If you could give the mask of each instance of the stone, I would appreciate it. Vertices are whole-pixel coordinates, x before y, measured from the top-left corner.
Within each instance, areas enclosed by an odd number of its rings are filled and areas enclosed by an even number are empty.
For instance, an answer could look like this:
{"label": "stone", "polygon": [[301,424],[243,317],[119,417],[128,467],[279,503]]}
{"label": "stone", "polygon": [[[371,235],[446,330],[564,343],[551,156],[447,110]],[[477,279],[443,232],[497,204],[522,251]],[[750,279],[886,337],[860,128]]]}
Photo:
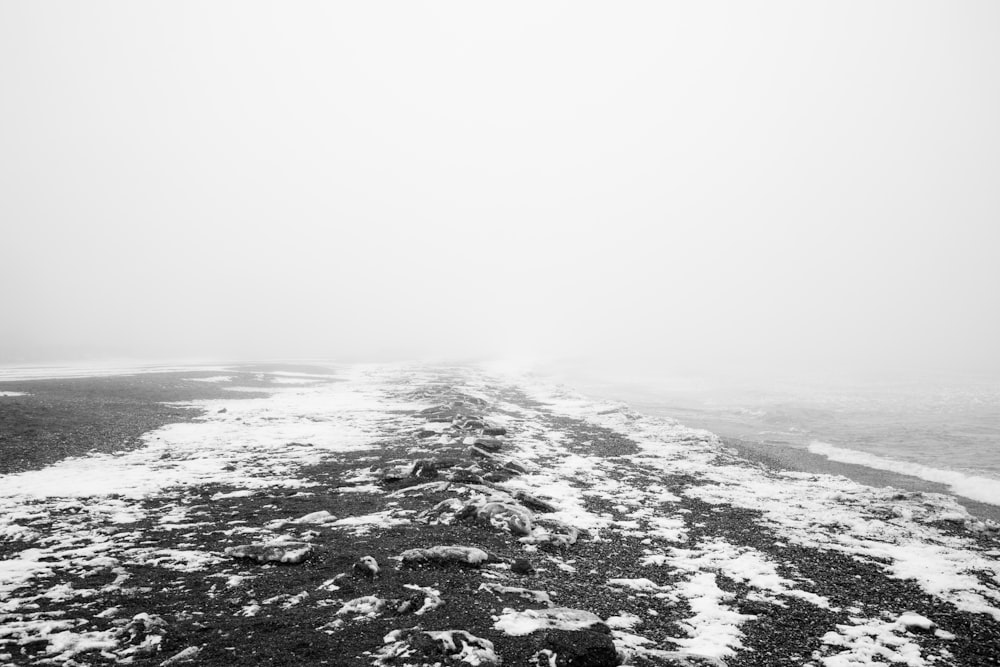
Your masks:
{"label": "stone", "polygon": [[331,522],[336,520],[337,517],[333,515],[327,510],[320,510],[303,516],[292,521],[292,523],[301,524],[322,524]]}
{"label": "stone", "polygon": [[527,536],[531,534],[533,517],[531,511],[520,505],[498,502],[489,502],[477,509],[475,515],[478,520],[499,529],[505,529],[515,535]]}
{"label": "stone", "polygon": [[897,618],[897,622],[908,630],[913,631],[930,632],[937,626],[933,621],[918,613],[913,611],[906,611]]}
{"label": "stone", "polygon": [[525,474],[528,472],[528,468],[522,464],[514,461],[508,461],[504,463],[503,468],[512,472],[516,474]]}
{"label": "stone", "polygon": [[288,541],[275,543],[242,545],[225,549],[225,555],[239,559],[253,560],[260,563],[273,562],[283,564],[297,564],[303,562],[313,551],[313,546],[308,543]]}
{"label": "stone", "polygon": [[535,570],[531,563],[526,559],[516,559],[511,565],[511,571],[516,574],[529,575],[534,574]]}
{"label": "stone", "polygon": [[436,461],[429,459],[416,461],[410,476],[422,478],[434,478],[438,476],[438,465]]}
{"label": "stone", "polygon": [[579,529],[567,523],[544,517],[538,517],[535,522],[535,529],[531,535],[522,537],[520,541],[527,544],[535,544],[550,549],[559,549],[571,546],[577,542],[580,533]]}
{"label": "stone", "polygon": [[529,609],[522,611],[506,608],[497,619],[493,627],[511,636],[522,636],[545,630],[578,631],[584,630],[609,635],[611,630],[600,617],[590,611],[564,607],[555,607],[547,609]]}
{"label": "stone", "polygon": [[548,651],[555,656],[554,664],[558,667],[615,667],[621,664],[621,659],[610,635],[606,633],[584,630],[573,631],[551,630],[544,633],[538,640],[539,649]]}
{"label": "stone", "polygon": [[352,567],[354,573],[359,576],[371,579],[377,577],[380,569],[376,560],[370,556],[364,556],[354,563]]}
{"label": "stone", "polygon": [[492,642],[461,630],[424,631],[416,628],[394,630],[384,637],[386,645],[374,653],[374,664],[382,666],[405,665],[464,665],[480,667],[500,667],[501,661]]}
{"label": "stone", "polygon": [[489,555],[484,551],[475,547],[459,546],[448,546],[442,545],[423,549],[413,549],[405,551],[401,554],[402,562],[411,564],[416,563],[459,564],[477,567],[489,560]]}
{"label": "stone", "polygon": [[145,613],[137,613],[126,625],[115,632],[116,637],[120,639],[137,645],[132,648],[137,654],[142,655],[153,653],[159,650],[160,638],[166,633],[167,625],[162,617]]}
{"label": "stone", "polygon": [[544,604],[551,607],[552,603],[549,593],[545,591],[536,590],[519,587],[506,586],[501,584],[491,583],[482,583],[477,590],[490,592],[500,599],[505,595],[513,595],[528,600],[533,603],[540,604]]}
{"label": "stone", "polygon": [[387,601],[376,596],[369,595],[355,598],[344,603],[336,613],[337,616],[350,616],[368,618],[375,618],[387,607]]}
{"label": "stone", "polygon": [[503,443],[498,439],[490,437],[476,437],[472,444],[475,446],[490,452],[496,452],[500,450]]}
{"label": "stone", "polygon": [[459,468],[451,473],[451,481],[458,483],[462,483],[483,484],[483,478],[479,475],[467,469],[463,469]]}

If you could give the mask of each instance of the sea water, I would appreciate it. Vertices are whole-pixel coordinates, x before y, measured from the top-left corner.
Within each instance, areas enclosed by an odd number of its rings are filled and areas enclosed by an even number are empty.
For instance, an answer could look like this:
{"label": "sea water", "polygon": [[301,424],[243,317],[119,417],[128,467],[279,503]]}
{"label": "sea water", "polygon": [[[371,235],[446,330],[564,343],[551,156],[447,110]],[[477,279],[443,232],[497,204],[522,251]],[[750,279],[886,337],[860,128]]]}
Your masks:
{"label": "sea water", "polygon": [[804,449],[832,460],[895,472],[947,485],[953,493],[987,504],[1000,505],[1000,380],[976,378],[822,383],[794,382],[764,383],[734,382],[696,378],[645,377],[640,380],[609,380],[590,377],[572,379],[587,394],[625,401],[640,412],[671,417],[688,426],[707,429],[723,437],[754,442],[767,447]]}

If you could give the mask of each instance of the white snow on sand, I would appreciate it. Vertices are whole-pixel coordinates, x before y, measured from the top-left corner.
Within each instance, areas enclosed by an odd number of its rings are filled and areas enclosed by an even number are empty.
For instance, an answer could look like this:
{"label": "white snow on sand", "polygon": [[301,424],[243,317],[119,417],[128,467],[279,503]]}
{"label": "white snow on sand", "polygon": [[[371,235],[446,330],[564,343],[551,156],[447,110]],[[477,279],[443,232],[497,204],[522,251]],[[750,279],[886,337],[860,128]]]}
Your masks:
{"label": "white snow on sand", "polygon": [[235,378],[234,376],[222,375],[218,376],[214,376],[198,378],[189,378],[190,380],[199,382],[210,383],[217,383],[232,382]]}
{"label": "white snow on sand", "polygon": [[13,397],[24,396],[31,395],[25,392],[9,391],[0,391],[0,398],[7,397]]}
{"label": "white snow on sand", "polygon": [[131,363],[114,363],[98,366],[89,363],[74,365],[29,366],[10,366],[0,367],[0,381],[83,378],[90,377],[103,377],[149,373],[188,373],[194,371],[225,372],[232,369],[230,367],[210,365],[174,365]]}
{"label": "white snow on sand", "polygon": [[[887,576],[914,580],[923,590],[968,612],[989,614],[1000,621],[1000,591],[996,554],[987,554],[971,538],[940,529],[935,522],[948,521],[978,531],[992,528],[972,517],[949,496],[869,488],[841,477],[795,473],[777,474],[736,459],[714,435],[634,412],[619,404],[598,401],[520,377],[521,386],[557,415],[580,419],[635,441],[639,453],[625,449],[616,457],[598,456],[546,421],[548,414],[509,403],[498,403],[505,414],[482,415],[517,434],[507,440],[502,453],[528,470],[497,486],[465,485],[464,495],[510,501],[518,491],[544,497],[554,511],[536,512],[530,534],[521,538],[521,548],[546,568],[576,572],[572,551],[558,557],[537,546],[554,538],[597,542],[627,538],[641,544],[645,554],[635,566],[645,576],[608,576],[608,586],[616,591],[686,606],[690,613],[670,629],[670,636],[654,643],[640,634],[648,624],[625,612],[613,617],[614,639],[627,655],[698,657],[717,664],[741,649],[752,616],[740,613],[732,595],[719,587],[722,576],[748,587],[753,600],[780,606],[803,601],[820,609],[831,609],[830,600],[814,592],[813,584],[758,550],[717,538],[691,543],[682,498],[759,511],[761,528],[772,531],[785,543],[839,552],[881,568]],[[359,366],[339,374],[340,382],[300,385],[279,382],[261,390],[265,397],[190,402],[206,411],[196,422],[170,425],[144,435],[145,448],[113,455],[95,455],[65,460],[45,469],[0,477],[0,537],[30,541],[32,545],[0,563],[0,614],[19,612],[41,599],[82,599],[129,585],[128,565],[138,563],[182,572],[199,571],[225,556],[184,545],[162,550],[144,546],[137,524],[151,519],[161,529],[196,532],[202,524],[197,508],[170,500],[209,483],[223,486],[212,501],[236,501],[274,488],[295,489],[307,483],[298,476],[301,467],[372,447],[385,430],[414,433],[423,428],[421,419],[393,411],[427,407],[418,400],[388,399],[403,378],[424,379],[417,371]],[[872,620],[851,609],[851,622],[830,630],[822,639],[829,653],[812,657],[813,664],[829,667],[876,665],[887,660],[918,666],[933,662],[908,633],[926,620],[913,615]],[[65,662],[88,646],[126,657],[117,637],[88,629],[86,621],[36,618],[3,629],[18,641],[43,641],[56,662]],[[232,534],[249,534],[253,540],[268,540],[284,523],[298,527],[319,519],[349,536],[415,520],[408,513],[391,509],[350,517],[292,515],[272,526],[231,525]],[[506,610],[494,619],[496,629],[515,635],[568,624],[586,628],[595,618],[571,610]],[[115,573],[115,580],[99,589],[75,588],[61,579],[99,570]],[[368,470],[338,491],[382,492]],[[496,381],[472,375],[462,390],[473,396],[488,396]],[[697,482],[672,489],[665,480],[679,474]],[[136,501],[168,495],[162,506],[146,509]],[[407,488],[407,494],[440,489],[439,481]]]}
{"label": "white snow on sand", "polygon": [[[306,386],[269,387],[262,398],[198,401],[186,404],[206,409],[204,415],[194,422],[171,424],[145,435],[143,448],[116,454],[97,454],[63,460],[46,468],[0,477],[0,537],[31,540],[33,545],[0,561],[0,615],[31,608],[39,584],[68,577],[73,581],[90,572],[112,571],[117,577],[97,591],[70,587],[48,588],[48,595],[58,594],[61,599],[80,598],[127,587],[129,566],[145,565],[183,572],[198,571],[221,561],[225,556],[192,548],[156,549],[142,546],[142,533],[130,530],[132,525],[151,517],[161,529],[196,531],[202,524],[194,507],[170,503],[147,510],[138,501],[155,496],[179,497],[208,483],[234,487],[234,491],[216,493],[214,500],[241,498],[263,488],[298,488],[305,483],[296,476],[301,467],[370,447],[391,410],[415,406],[386,400],[380,378],[363,367],[343,376],[348,381]],[[60,663],[89,648],[115,649],[116,638],[82,631],[84,620],[57,629],[46,619],[18,624],[17,641],[48,642],[47,651]],[[343,522],[355,532],[367,531],[379,523],[400,523],[405,520],[378,514]],[[267,527],[233,527],[233,533],[251,533],[260,538],[274,537]]]}
{"label": "white snow on sand", "polygon": [[[927,592],[968,612],[989,614],[1000,621],[1000,573],[995,554],[986,553],[969,537],[951,534],[930,524],[942,521],[963,524],[972,531],[998,529],[994,524],[973,518],[953,497],[868,487],[839,476],[792,473],[777,474],[737,459],[714,434],[681,426],[672,420],[641,415],[621,404],[587,399],[576,393],[529,378],[519,377],[522,388],[553,411],[607,428],[636,442],[641,453],[626,458],[651,472],[694,477],[699,483],[686,487],[685,494],[711,503],[761,511],[763,524],[789,543],[841,552],[879,566],[888,576],[914,580]],[[671,638],[685,653],[724,658],[742,645],[740,626],[750,620],[729,606],[730,597],[715,584],[715,572],[752,586],[754,599],[779,604],[792,596],[822,608],[830,607],[829,600],[808,590],[809,583],[781,577],[763,553],[713,540],[689,552],[666,543],[648,550],[642,564],[652,567],[666,566],[689,574],[673,592],[686,600],[695,614],[683,623],[688,636]],[[553,440],[538,433],[522,455],[536,454],[542,472],[535,475],[537,482],[558,484],[561,477],[566,496],[556,495],[564,505],[573,508],[574,518],[594,529],[612,524],[612,515],[587,513],[578,502],[582,495],[603,495],[620,512],[634,503],[657,506],[656,516],[670,517],[670,491],[654,500],[643,493],[652,487],[628,484],[614,469],[614,462],[559,451]],[[824,661],[829,666],[878,664],[877,651],[865,659],[857,645],[865,639],[844,635],[843,646],[850,650]],[[895,658],[917,664],[902,643],[885,642]],[[507,404],[503,408],[518,412],[529,425],[533,413]],[[565,482],[574,478],[592,485],[587,492]],[[627,637],[622,640],[634,650],[655,655]],[[644,513],[632,511],[623,520],[644,519]],[[640,525],[636,533],[651,529],[649,522]]]}

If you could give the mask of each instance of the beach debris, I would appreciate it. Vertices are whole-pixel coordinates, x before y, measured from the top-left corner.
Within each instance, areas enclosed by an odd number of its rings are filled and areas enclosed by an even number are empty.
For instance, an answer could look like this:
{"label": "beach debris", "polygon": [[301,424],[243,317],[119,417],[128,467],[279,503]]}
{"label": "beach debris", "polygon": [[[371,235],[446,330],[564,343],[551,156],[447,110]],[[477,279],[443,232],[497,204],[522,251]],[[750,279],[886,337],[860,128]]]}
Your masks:
{"label": "beach debris", "polygon": [[370,556],[364,556],[354,563],[352,567],[354,573],[359,576],[371,579],[373,579],[378,576],[380,569],[376,559]]}
{"label": "beach debris", "polygon": [[488,640],[460,630],[425,631],[415,628],[394,630],[384,637],[386,645],[374,653],[374,665],[383,666],[426,664],[446,664],[469,665],[479,667],[498,667],[501,663],[501,659],[496,653],[493,643]]}
{"label": "beach debris", "polygon": [[557,508],[548,501],[538,496],[534,495],[520,489],[513,494],[514,499],[518,500],[526,507],[534,511],[546,513],[557,511]]}
{"label": "beach debris", "polygon": [[430,509],[420,513],[417,517],[418,520],[425,521],[430,524],[451,524],[455,517],[466,505],[463,501],[457,498],[448,498],[438,503]]}
{"label": "beach debris", "polygon": [[483,429],[483,434],[487,436],[505,436],[507,433],[507,429],[504,427],[496,425],[486,425]]}
{"label": "beach debris", "polygon": [[588,611],[564,607],[555,607],[547,609],[530,609],[522,611],[506,608],[501,615],[495,618],[494,628],[512,636],[523,636],[542,630],[587,630],[593,632],[608,634],[610,630],[606,623],[597,615]]}
{"label": "beach debris", "polygon": [[469,455],[473,458],[480,459],[495,459],[494,455],[490,452],[480,447],[474,445],[469,447],[468,451]]}
{"label": "beach debris", "polygon": [[403,552],[401,556],[403,563],[419,563],[426,562],[442,564],[458,564],[469,565],[477,567],[489,560],[489,555],[484,551],[476,547],[440,545],[428,548],[411,549]]}
{"label": "beach debris", "polygon": [[224,552],[226,556],[238,559],[252,560],[261,563],[272,562],[284,564],[298,564],[304,561],[312,552],[314,547],[310,543],[288,541],[265,544],[252,544],[226,548]]}

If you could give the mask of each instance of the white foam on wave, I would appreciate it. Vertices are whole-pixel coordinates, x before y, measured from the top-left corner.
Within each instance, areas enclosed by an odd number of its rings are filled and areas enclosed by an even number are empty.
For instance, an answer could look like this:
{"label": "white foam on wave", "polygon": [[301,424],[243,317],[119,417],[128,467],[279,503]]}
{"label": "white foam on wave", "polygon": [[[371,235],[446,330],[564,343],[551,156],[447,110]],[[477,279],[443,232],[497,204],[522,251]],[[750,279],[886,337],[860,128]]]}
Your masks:
{"label": "white foam on wave", "polygon": [[924,493],[906,494],[892,488],[868,487],[841,476],[807,473],[775,472],[743,461],[711,432],[687,428],[672,420],[642,414],[623,404],[591,400],[571,390],[531,377],[516,377],[511,379],[552,411],[610,429],[630,438],[642,452],[633,460],[647,469],[659,469],[670,475],[686,474],[696,481],[680,493],[714,505],[748,508],[760,513],[759,523],[777,533],[786,542],[810,548],[837,551],[875,563],[890,577],[915,580],[926,592],[957,606],[962,611],[987,614],[1000,621],[1000,593],[980,580],[978,573],[995,569],[995,558],[985,553],[970,535],[950,535],[934,525],[944,520],[963,523],[973,531],[988,530],[988,525],[969,514],[951,495]]}
{"label": "white foam on wave", "polygon": [[953,493],[975,501],[1000,506],[1000,479],[972,475],[958,471],[935,468],[917,463],[888,458],[865,452],[840,447],[820,441],[812,441],[808,447],[809,451],[837,462],[861,465],[866,467],[889,471],[947,485]]}

